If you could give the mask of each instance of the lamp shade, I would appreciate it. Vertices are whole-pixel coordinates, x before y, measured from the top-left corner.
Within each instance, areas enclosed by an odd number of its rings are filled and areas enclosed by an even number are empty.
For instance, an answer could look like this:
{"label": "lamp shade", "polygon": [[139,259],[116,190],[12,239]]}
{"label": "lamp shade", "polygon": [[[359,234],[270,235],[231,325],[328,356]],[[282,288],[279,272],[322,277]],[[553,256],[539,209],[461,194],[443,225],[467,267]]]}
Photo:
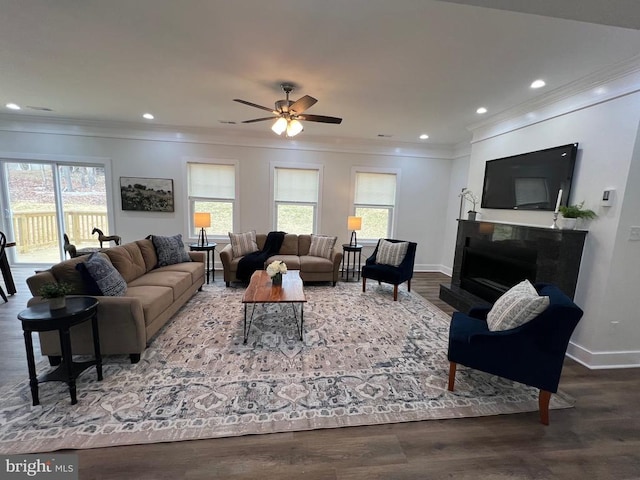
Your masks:
{"label": "lamp shade", "polygon": [[351,230],[360,230],[362,225],[362,217],[352,216],[348,216],[348,229]]}
{"label": "lamp shade", "polygon": [[209,213],[194,213],[194,223],[195,227],[200,228],[206,228],[211,226],[211,214]]}
{"label": "lamp shade", "polygon": [[279,135],[280,135],[287,129],[287,125],[288,123],[286,118],[282,117],[280,117],[274,123],[271,128],[273,132]]}
{"label": "lamp shade", "polygon": [[290,120],[286,129],[286,133],[288,137],[292,137],[300,133],[303,129],[303,127],[302,123],[295,119],[291,120]]}

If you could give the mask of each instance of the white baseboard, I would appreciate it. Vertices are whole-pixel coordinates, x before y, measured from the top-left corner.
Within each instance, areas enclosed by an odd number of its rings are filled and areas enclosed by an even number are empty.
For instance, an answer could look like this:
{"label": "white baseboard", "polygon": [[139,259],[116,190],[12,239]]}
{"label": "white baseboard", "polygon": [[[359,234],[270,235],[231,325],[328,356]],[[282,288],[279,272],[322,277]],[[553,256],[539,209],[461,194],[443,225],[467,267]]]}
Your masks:
{"label": "white baseboard", "polygon": [[414,272],[438,272],[446,274],[450,276],[452,275],[452,269],[443,265],[439,264],[414,264]]}
{"label": "white baseboard", "polygon": [[640,350],[636,351],[621,351],[599,352],[593,352],[579,345],[570,342],[567,351],[567,356],[580,363],[588,368],[593,369],[628,368],[636,368],[640,367]]}

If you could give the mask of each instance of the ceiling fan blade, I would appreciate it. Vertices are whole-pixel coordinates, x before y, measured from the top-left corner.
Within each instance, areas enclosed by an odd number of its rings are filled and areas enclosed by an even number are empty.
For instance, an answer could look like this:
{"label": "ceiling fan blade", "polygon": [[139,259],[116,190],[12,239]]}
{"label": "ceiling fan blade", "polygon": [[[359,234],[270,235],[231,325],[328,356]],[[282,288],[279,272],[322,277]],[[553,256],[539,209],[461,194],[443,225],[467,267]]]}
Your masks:
{"label": "ceiling fan blade", "polygon": [[278,117],[273,117],[266,117],[254,119],[243,121],[240,123],[252,123],[269,120],[274,120]]}
{"label": "ceiling fan blade", "polygon": [[339,124],[342,122],[342,118],[333,117],[329,116],[317,115],[302,115],[297,117],[300,120],[304,120],[308,121],[324,123]]}
{"label": "ceiling fan blade", "polygon": [[250,106],[257,108],[274,113],[278,113],[271,108],[270,108],[263,106],[250,102],[240,99],[233,99],[234,101]]}
{"label": "ceiling fan blade", "polygon": [[317,102],[317,99],[307,95],[302,97],[289,106],[289,111],[294,111],[297,115],[303,112],[312,106]]}

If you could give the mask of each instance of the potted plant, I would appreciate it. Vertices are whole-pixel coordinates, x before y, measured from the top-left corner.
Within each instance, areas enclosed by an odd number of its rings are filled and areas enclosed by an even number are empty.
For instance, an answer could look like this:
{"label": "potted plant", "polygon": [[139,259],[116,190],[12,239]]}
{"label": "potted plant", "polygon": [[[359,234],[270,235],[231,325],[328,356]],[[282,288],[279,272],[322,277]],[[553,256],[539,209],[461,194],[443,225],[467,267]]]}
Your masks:
{"label": "potted plant", "polygon": [[478,213],[476,210],[476,206],[480,199],[470,190],[466,188],[463,188],[461,194],[460,192],[459,197],[472,203],[473,206],[471,210],[468,211],[468,220],[476,220]]}
{"label": "potted plant", "polygon": [[560,206],[559,210],[563,218],[563,228],[568,229],[573,229],[578,219],[583,219],[588,220],[595,219],[598,215],[592,210],[584,208],[584,200],[581,203],[568,206]]}
{"label": "potted plant", "polygon": [[51,282],[43,285],[38,292],[41,297],[49,300],[49,306],[51,310],[53,310],[65,308],[66,304],[65,296],[72,290],[70,285],[64,282]]}

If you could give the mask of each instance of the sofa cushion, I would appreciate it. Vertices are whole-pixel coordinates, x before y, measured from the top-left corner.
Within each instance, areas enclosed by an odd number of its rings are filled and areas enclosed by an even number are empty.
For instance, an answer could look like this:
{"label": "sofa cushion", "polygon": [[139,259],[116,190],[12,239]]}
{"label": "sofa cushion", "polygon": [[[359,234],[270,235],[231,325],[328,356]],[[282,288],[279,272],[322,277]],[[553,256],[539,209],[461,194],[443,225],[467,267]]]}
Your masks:
{"label": "sofa cushion", "polygon": [[70,294],[75,295],[91,295],[80,272],[76,269],[76,265],[83,263],[87,260],[88,256],[81,256],[72,259],[63,261],[51,267],[51,273],[58,282],[65,282],[70,286],[71,290]]}
{"label": "sofa cushion", "polygon": [[334,265],[332,261],[326,258],[308,255],[300,256],[300,269],[302,272],[313,273],[329,273],[333,271]]}
{"label": "sofa cushion", "polygon": [[204,281],[205,270],[205,266],[203,262],[197,261],[191,261],[193,262],[188,262],[170,265],[158,268],[157,271],[168,271],[183,272],[188,273],[191,277],[192,284],[197,282],[199,280]]}
{"label": "sofa cushion", "polygon": [[500,331],[512,329],[522,325],[536,317],[548,307],[549,303],[549,297],[545,296],[539,296],[535,288],[528,280],[524,280],[510,289],[496,301],[487,316],[487,325],[491,331]]}
{"label": "sofa cushion", "polygon": [[185,250],[181,233],[173,236],[152,236],[152,241],[155,248],[158,259],[158,267],[185,262],[190,262],[191,258]]}
{"label": "sofa cushion", "polygon": [[158,259],[155,248],[151,239],[142,239],[135,242],[138,246],[142,255],[144,261],[146,272],[153,270],[158,265]]}
{"label": "sofa cushion", "polygon": [[302,234],[298,235],[298,255],[302,256],[305,255],[309,255],[309,250],[311,242],[311,235],[309,234]]}
{"label": "sofa cushion", "polygon": [[175,301],[177,299],[193,285],[191,274],[188,272],[165,270],[163,269],[167,267],[162,267],[146,274],[134,280],[128,284],[128,288],[140,286],[164,286],[172,289],[172,300]]}
{"label": "sofa cushion", "polygon": [[278,253],[282,255],[299,255],[298,246],[298,235],[294,234],[285,234],[283,241]]}
{"label": "sofa cushion", "polygon": [[104,252],[108,257],[113,265],[127,282],[135,279],[146,273],[146,269],[145,262],[139,247],[134,241],[123,245],[105,249]]}
{"label": "sofa cushion", "polygon": [[130,287],[127,291],[126,297],[136,297],[141,303],[144,315],[144,321],[146,326],[150,324],[160,315],[170,307],[173,301],[172,289],[168,286],[142,285],[140,286]]}
{"label": "sofa cushion", "polygon": [[105,255],[94,253],[89,256],[85,263],[86,269],[95,281],[102,294],[106,296],[123,296],[127,289],[127,284],[122,276]]}
{"label": "sofa cushion", "polygon": [[274,261],[283,261],[286,265],[288,270],[300,270],[300,257],[297,255],[286,255],[278,254],[268,258],[266,262],[265,261],[265,266],[268,265]]}
{"label": "sofa cushion", "polygon": [[254,230],[243,233],[235,233],[229,232],[229,236],[232,247],[233,258],[239,257],[258,251],[258,247],[256,241],[256,234]]}
{"label": "sofa cushion", "polygon": [[318,235],[311,234],[311,242],[309,250],[309,255],[319,257],[330,259],[332,251],[337,239],[338,238],[334,236]]}
{"label": "sofa cushion", "polygon": [[378,251],[376,255],[376,264],[388,265],[398,267],[406,255],[409,244],[408,242],[390,242],[384,239],[380,239],[378,247]]}

